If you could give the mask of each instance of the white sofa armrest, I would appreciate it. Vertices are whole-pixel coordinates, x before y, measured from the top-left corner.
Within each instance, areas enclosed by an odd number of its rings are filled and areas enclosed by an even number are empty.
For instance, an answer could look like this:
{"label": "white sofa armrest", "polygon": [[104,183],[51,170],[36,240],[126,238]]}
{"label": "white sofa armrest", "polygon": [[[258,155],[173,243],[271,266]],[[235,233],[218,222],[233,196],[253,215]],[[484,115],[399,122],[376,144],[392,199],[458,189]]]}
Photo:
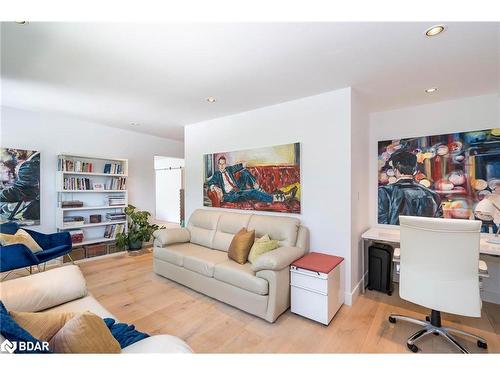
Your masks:
{"label": "white sofa armrest", "polygon": [[256,272],[263,270],[273,270],[277,271],[287,267],[297,259],[301,257],[305,254],[305,250],[301,248],[297,247],[281,247],[263,254],[258,257],[252,265],[252,270]]}
{"label": "white sofa armrest", "polygon": [[44,310],[71,301],[81,298],[87,295],[87,289],[85,280],[79,268],[74,265],[68,265],[46,271],[28,276],[10,280],[0,283],[0,298],[8,310],[27,312],[35,312]]}
{"label": "white sofa armrest", "polygon": [[185,243],[190,241],[190,232],[185,228],[168,228],[166,229],[161,229],[154,231],[153,235],[155,239],[154,244],[158,246],[162,247],[166,246],[170,244],[181,243]]}
{"label": "white sofa armrest", "polygon": [[155,335],[144,339],[137,342],[129,346],[124,348],[121,352],[123,354],[133,354],[156,353],[192,353],[192,349],[188,345],[188,344],[179,338],[174,336],[168,335]]}

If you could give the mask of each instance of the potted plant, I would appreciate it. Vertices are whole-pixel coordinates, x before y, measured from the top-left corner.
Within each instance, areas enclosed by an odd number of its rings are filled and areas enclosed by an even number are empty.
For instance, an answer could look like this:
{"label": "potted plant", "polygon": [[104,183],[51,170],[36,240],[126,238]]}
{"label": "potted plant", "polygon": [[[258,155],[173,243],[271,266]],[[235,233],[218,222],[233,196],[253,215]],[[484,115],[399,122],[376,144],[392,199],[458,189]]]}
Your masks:
{"label": "potted plant", "polygon": [[151,215],[148,211],[136,211],[136,207],[132,205],[129,205],[123,210],[127,216],[127,221],[128,231],[117,235],[116,238],[116,246],[121,249],[128,248],[129,251],[141,249],[144,241],[149,241],[154,231],[161,228],[158,225],[149,223],[148,220]]}

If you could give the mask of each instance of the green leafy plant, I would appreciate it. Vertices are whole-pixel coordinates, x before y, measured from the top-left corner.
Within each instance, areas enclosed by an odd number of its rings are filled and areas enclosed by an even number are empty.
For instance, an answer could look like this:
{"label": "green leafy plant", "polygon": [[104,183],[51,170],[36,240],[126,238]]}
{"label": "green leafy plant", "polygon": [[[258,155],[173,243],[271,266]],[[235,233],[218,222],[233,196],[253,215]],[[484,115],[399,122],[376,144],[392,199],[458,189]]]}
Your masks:
{"label": "green leafy plant", "polygon": [[144,241],[149,241],[154,231],[158,229],[163,229],[164,227],[159,227],[158,225],[149,223],[149,217],[152,215],[147,211],[136,211],[136,207],[132,205],[128,205],[124,211],[127,216],[127,222],[128,232],[121,233],[116,236],[116,246],[121,249],[127,248],[130,250],[136,250],[141,248]]}

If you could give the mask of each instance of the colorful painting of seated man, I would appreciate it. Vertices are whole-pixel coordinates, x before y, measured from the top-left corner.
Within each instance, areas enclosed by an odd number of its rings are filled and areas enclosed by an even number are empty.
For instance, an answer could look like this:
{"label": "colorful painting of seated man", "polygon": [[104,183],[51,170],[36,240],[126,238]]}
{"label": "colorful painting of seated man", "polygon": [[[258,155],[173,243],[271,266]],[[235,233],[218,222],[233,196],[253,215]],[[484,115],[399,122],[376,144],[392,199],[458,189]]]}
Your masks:
{"label": "colorful painting of seated man", "polygon": [[300,213],[300,143],[291,144],[248,150],[225,152],[204,155],[205,180],[204,185],[204,206],[264,211],[269,211],[293,213]]}
{"label": "colorful painting of seated man", "polygon": [[[378,223],[385,224],[399,225],[399,215],[482,220],[482,232],[493,232],[497,231],[498,221],[494,219],[495,213],[485,214],[483,207],[495,206],[500,194],[500,129],[489,129],[487,130],[385,141],[378,142]],[[492,205],[478,204],[485,199],[492,202]]]}

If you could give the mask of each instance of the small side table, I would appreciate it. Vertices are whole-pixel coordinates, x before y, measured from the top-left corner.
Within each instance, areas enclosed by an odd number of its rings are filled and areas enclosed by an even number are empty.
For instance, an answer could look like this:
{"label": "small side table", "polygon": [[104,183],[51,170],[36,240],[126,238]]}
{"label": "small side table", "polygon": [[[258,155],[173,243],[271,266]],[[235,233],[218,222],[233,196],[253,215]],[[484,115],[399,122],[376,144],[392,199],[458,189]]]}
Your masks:
{"label": "small side table", "polygon": [[344,302],[344,262],[342,257],[333,256],[325,254],[312,252],[299,259],[292,264],[290,268],[291,296],[291,312],[298,314],[321,323],[325,325],[329,324],[333,317],[340,308]]}

